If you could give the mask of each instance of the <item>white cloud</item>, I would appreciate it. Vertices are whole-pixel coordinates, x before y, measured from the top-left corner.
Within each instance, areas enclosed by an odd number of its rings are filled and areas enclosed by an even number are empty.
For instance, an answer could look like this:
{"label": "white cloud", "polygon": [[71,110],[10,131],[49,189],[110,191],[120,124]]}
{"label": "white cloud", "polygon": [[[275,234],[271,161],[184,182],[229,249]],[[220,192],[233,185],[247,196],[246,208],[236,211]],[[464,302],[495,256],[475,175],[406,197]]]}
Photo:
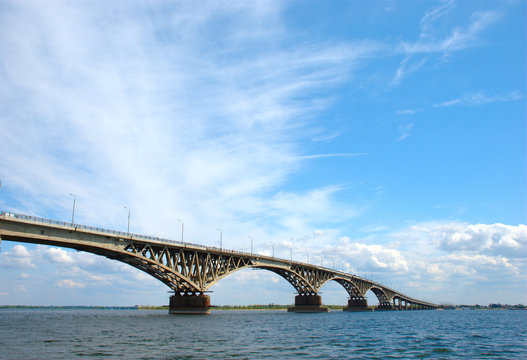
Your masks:
{"label": "white cloud", "polygon": [[512,265],[508,259],[502,256],[492,256],[476,254],[458,253],[428,259],[427,264],[422,263],[417,265],[433,276],[431,280],[439,282],[446,282],[450,281],[455,277],[460,277],[489,283],[491,280],[496,281],[507,279],[509,274],[517,278],[520,274],[518,267]]}
{"label": "white cloud", "polygon": [[515,91],[505,95],[498,95],[488,96],[484,94],[486,93],[479,91],[481,92],[466,94],[460,97],[455,99],[442,102],[433,106],[438,107],[463,106],[473,106],[484,105],[489,103],[500,102],[507,102],[519,100],[524,97],[517,91]]}
{"label": "white cloud", "polygon": [[414,285],[427,286],[434,284],[438,296],[449,288],[454,280],[459,284],[459,290],[448,290],[453,298],[463,298],[462,289],[466,286],[479,286],[486,289],[496,288],[502,283],[514,284],[521,279],[521,274],[527,271],[527,225],[516,226],[500,224],[472,224],[456,222],[433,222],[416,224],[400,231],[389,234],[390,238],[396,240],[398,248],[408,260],[408,273],[412,275]]}
{"label": "white cloud", "polygon": [[30,255],[26,247],[22,245],[16,244],[12,249],[11,255],[18,258],[22,258],[29,257]]}
{"label": "white cloud", "polygon": [[401,45],[401,52],[408,54],[446,53],[454,51],[458,51],[466,48],[478,44],[478,35],[492,24],[498,20],[500,16],[496,11],[485,11],[473,13],[470,20],[470,24],[464,28],[460,27],[454,28],[447,36],[440,40],[430,40],[430,35],[424,36],[418,41],[413,43],[404,41]]}
{"label": "white cloud", "polygon": [[45,255],[52,263],[65,264],[73,264],[74,262],[73,258],[71,257],[69,252],[63,249],[59,248],[49,248],[45,250]]}
{"label": "white cloud", "polygon": [[446,15],[456,6],[454,0],[443,0],[440,5],[427,11],[421,19],[420,23],[421,27],[421,31],[420,38],[430,38],[435,36],[435,32],[433,28],[433,25],[437,20]]}
{"label": "white cloud", "polygon": [[407,123],[409,124],[401,125],[399,127],[400,136],[395,140],[397,141],[401,141],[409,137],[414,125],[414,123]]}
{"label": "white cloud", "polygon": [[348,158],[365,155],[366,154],[358,153],[335,153],[331,154],[324,154],[306,155],[299,157],[302,159],[315,159],[326,158],[339,157]]}
{"label": "white cloud", "polygon": [[381,224],[375,223],[372,224],[369,224],[364,226],[360,228],[360,231],[366,233],[374,233],[384,231],[389,229],[385,226]]}
{"label": "white cloud", "polygon": [[85,284],[69,279],[64,279],[56,282],[56,285],[61,288],[84,288],[85,286]]}
{"label": "white cloud", "polygon": [[326,142],[334,139],[340,136],[342,134],[339,132],[335,132],[337,133],[334,133],[326,135],[322,135],[316,136],[311,139],[312,142]]}
{"label": "white cloud", "polygon": [[436,249],[448,252],[458,252],[462,251],[473,252],[518,258],[527,258],[527,226],[522,224],[516,226],[501,224],[471,224],[455,222],[436,223],[425,223],[414,225],[407,229],[396,235],[400,239],[406,238],[413,239],[420,238],[420,242],[428,242],[433,245]]}
{"label": "white cloud", "polygon": [[442,33],[435,27],[435,23],[451,11],[456,4],[452,1],[444,1],[437,7],[433,8],[425,13],[421,20],[421,31],[418,40],[414,42],[408,41],[402,41],[398,46],[396,51],[405,55],[398,68],[392,80],[392,85],[396,86],[399,85],[404,77],[418,70],[428,62],[434,56],[438,55],[444,58],[454,52],[479,45],[481,41],[478,36],[486,29],[500,18],[500,14],[495,11],[491,11],[475,12],[471,15],[469,23],[466,27],[456,27],[447,34]]}
{"label": "white cloud", "polygon": [[325,232],[322,230],[317,229],[317,230],[314,231],[314,236],[321,236],[325,235]]}
{"label": "white cloud", "polygon": [[399,115],[413,115],[421,111],[422,110],[416,109],[405,109],[403,110],[397,110],[396,114],[397,113]]}
{"label": "white cloud", "polygon": [[36,268],[36,266],[32,260],[31,255],[25,246],[17,244],[9,251],[4,252],[0,253],[0,267],[13,268],[25,269]]}
{"label": "white cloud", "polygon": [[404,77],[408,76],[408,75],[417,71],[423,67],[426,63],[428,61],[428,57],[420,59],[414,59],[413,54],[409,54],[402,60],[392,80],[391,85],[396,86],[400,84]]}
{"label": "white cloud", "polygon": [[324,249],[324,253],[328,259],[337,257],[336,262],[336,266],[343,262],[352,264],[354,268],[362,272],[372,272],[383,271],[404,272],[408,271],[408,264],[403,254],[397,250],[381,245],[370,245],[351,240],[347,237],[341,237],[335,246],[328,246]]}

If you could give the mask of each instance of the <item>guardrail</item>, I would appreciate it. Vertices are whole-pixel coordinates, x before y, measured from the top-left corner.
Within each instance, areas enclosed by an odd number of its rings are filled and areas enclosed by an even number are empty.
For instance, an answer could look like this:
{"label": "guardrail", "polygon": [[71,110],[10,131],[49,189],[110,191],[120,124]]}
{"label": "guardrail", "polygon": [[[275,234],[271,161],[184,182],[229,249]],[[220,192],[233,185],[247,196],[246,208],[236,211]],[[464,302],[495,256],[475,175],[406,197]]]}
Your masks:
{"label": "guardrail", "polygon": [[81,229],[115,235],[130,237],[134,239],[159,242],[177,245],[190,246],[209,251],[218,251],[231,254],[263,259],[285,263],[318,268],[330,272],[359,279],[389,290],[402,296],[412,301],[414,300],[420,303],[427,304],[429,303],[416,300],[399,291],[397,291],[374,281],[359,276],[328,268],[307,263],[295,261],[263,255],[214,247],[205,246],[197,244],[172,240],[151,236],[125,232],[97,227],[66,222],[27,215],[8,212],[0,211],[0,216],[37,222],[62,226],[72,227],[75,229]]}

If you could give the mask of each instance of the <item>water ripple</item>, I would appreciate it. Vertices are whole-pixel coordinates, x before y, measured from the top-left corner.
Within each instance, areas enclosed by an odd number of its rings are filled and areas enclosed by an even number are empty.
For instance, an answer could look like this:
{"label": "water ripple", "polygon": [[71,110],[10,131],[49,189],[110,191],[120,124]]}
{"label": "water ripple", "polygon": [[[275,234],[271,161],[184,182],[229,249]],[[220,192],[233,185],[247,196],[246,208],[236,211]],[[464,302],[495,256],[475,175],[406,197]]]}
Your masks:
{"label": "water ripple", "polygon": [[0,310],[0,358],[4,360],[25,358],[30,359],[112,358],[129,359],[219,359],[223,358],[254,359],[276,358],[287,359],[350,359],[357,358],[380,359],[400,359],[415,358],[448,359],[464,358],[475,359],[527,359],[527,311],[413,311],[358,313],[331,312],[327,314],[298,314],[282,312],[214,312],[209,316],[171,316],[162,311],[116,310]]}

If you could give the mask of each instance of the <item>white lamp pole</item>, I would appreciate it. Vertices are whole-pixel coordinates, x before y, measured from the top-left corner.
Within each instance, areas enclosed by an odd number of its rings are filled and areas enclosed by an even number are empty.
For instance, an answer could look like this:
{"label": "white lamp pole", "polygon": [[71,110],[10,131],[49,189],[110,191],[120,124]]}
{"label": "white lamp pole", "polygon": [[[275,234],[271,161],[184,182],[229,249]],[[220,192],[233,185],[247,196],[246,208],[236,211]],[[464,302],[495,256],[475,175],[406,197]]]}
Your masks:
{"label": "white lamp pole", "polygon": [[75,195],[70,193],[69,195],[73,197],[73,205],[72,216],[72,220],[71,222],[73,226],[74,223],[75,207],[76,201],[76,197]]}
{"label": "white lamp pole", "polygon": [[178,219],[176,219],[180,222],[181,222],[182,225],[181,230],[181,242],[184,242],[184,222],[182,220]]}
{"label": "white lamp pole", "polygon": [[129,229],[130,227],[130,212],[131,212],[129,208],[125,206],[123,207],[128,210],[128,223],[127,232],[129,235],[130,231]]}
{"label": "white lamp pole", "polygon": [[251,247],[250,249],[252,250],[250,252],[252,256],[253,252],[253,238],[249,235],[247,236],[250,238],[251,242]]}
{"label": "white lamp pole", "polygon": [[218,228],[217,229],[220,233],[220,250],[222,250],[222,230]]}

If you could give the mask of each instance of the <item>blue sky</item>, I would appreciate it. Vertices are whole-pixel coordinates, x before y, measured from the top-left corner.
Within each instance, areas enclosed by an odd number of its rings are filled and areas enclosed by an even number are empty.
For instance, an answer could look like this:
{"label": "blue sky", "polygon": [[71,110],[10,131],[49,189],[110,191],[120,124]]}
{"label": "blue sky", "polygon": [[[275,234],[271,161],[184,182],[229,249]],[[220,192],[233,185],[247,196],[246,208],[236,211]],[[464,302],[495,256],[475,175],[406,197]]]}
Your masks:
{"label": "blue sky", "polygon": [[[180,218],[185,222],[185,241],[218,246],[220,227],[226,248],[249,251],[251,235],[258,253],[270,254],[274,243],[276,255],[288,259],[291,247],[295,259],[348,270],[388,284],[415,297],[439,303],[527,303],[526,148],[526,1],[202,1],[198,2],[0,1],[0,209],[61,220],[71,219],[72,193],[76,195],[76,223],[126,230],[128,212],[123,206],[131,209],[131,232],[180,239]],[[56,248],[2,241],[0,257],[0,304],[108,305],[167,304],[167,287],[130,266],[93,255]],[[213,304],[292,303],[294,289],[284,280],[266,271],[245,270],[231,275],[213,287]],[[336,283],[321,288],[324,303],[345,304],[347,292]]]}

